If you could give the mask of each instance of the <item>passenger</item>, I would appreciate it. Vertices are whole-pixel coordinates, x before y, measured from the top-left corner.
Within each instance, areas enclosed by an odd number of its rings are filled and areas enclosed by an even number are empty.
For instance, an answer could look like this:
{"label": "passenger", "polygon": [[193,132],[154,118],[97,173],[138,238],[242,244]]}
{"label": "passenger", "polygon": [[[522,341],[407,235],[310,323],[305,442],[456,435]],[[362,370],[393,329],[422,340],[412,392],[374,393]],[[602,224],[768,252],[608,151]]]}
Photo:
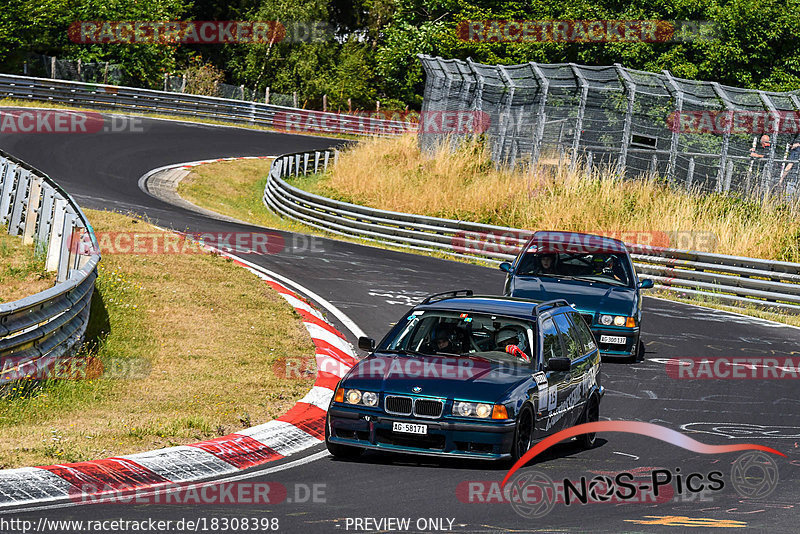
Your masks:
{"label": "passenger", "polygon": [[530,357],[525,353],[524,348],[528,345],[525,341],[526,332],[520,327],[510,325],[502,328],[495,334],[495,338],[498,351],[503,351],[518,358],[526,363],[530,363]]}
{"label": "passenger", "polygon": [[540,265],[541,267],[539,271],[540,274],[557,274],[557,266],[558,254],[541,254],[539,257]]}

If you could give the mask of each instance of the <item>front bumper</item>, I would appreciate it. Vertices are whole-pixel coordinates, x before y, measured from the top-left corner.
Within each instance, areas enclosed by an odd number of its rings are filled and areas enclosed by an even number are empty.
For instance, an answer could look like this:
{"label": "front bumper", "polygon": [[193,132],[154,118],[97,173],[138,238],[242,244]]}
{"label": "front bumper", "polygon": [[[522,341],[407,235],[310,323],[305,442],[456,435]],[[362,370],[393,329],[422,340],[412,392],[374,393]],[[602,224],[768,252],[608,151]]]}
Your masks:
{"label": "front bumper", "polygon": [[[353,446],[368,449],[444,457],[453,457],[495,460],[509,458],[515,429],[515,420],[503,421],[463,422],[459,420],[417,418],[362,411],[339,405],[332,405],[329,410],[329,441],[336,444]],[[400,433],[392,431],[392,423],[396,421],[427,425],[427,435],[421,435]]]}
{"label": "front bumper", "polygon": [[[639,339],[640,331],[639,327],[632,328],[592,325],[590,328],[594,335],[598,343],[598,347],[602,355],[609,356],[630,357],[635,355]],[[620,337],[625,337],[625,344],[620,344],[600,343],[602,335]]]}

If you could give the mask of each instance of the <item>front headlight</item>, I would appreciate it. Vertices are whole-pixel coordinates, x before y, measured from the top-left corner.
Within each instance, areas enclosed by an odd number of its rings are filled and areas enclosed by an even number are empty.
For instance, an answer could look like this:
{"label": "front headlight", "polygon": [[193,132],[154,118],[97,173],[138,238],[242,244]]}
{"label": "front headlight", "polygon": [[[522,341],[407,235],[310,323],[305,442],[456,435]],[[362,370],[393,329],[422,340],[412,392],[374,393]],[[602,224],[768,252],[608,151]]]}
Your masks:
{"label": "front headlight", "polygon": [[459,401],[455,401],[453,405],[452,415],[467,417],[489,418],[492,414],[494,406],[490,404],[482,403],[476,403]]}
{"label": "front headlight", "polygon": [[339,402],[345,402],[348,404],[369,406],[370,407],[374,407],[378,405],[379,397],[378,393],[367,391],[361,391],[357,389],[346,389],[342,400],[339,399],[338,390],[337,392],[337,396],[335,400]]}
{"label": "front headlight", "polygon": [[355,389],[351,389],[346,391],[346,397],[347,403],[352,404],[359,404],[362,398],[362,394],[360,390]]}
{"label": "front headlight", "polygon": [[626,321],[626,317],[622,316],[615,316],[614,319],[614,325],[617,326],[624,326]]}
{"label": "front headlight", "polygon": [[600,323],[607,326],[611,325],[613,321],[613,317],[609,315],[601,315],[600,318]]}
{"label": "front headlight", "polygon": [[363,392],[362,397],[362,401],[364,405],[373,407],[378,405],[378,395],[373,392]]}

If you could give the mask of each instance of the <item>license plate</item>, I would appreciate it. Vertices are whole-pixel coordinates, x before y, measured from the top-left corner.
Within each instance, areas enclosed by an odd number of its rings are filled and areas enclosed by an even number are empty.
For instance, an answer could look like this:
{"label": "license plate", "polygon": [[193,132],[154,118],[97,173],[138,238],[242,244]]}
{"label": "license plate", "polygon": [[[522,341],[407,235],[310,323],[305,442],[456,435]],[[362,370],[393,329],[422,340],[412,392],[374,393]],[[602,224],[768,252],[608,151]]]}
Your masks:
{"label": "license plate", "polygon": [[398,432],[416,434],[427,435],[427,425],[421,424],[416,424],[400,422],[393,422],[393,431]]}
{"label": "license plate", "polygon": [[600,343],[616,344],[621,345],[625,345],[627,341],[627,338],[623,336],[614,336],[600,335]]}

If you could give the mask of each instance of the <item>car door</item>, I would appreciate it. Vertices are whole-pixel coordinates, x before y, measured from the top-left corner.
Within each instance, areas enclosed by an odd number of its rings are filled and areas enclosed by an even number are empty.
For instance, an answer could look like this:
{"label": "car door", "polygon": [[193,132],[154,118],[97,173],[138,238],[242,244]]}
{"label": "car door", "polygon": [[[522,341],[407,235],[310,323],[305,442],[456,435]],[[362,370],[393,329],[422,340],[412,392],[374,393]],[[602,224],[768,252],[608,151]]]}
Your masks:
{"label": "car door", "polygon": [[566,401],[568,393],[566,389],[568,386],[570,373],[561,371],[547,371],[547,363],[550,358],[566,356],[560,333],[552,317],[544,317],[541,321],[539,331],[539,343],[542,348],[542,370],[533,375],[539,386],[536,406],[537,410],[536,426],[538,437],[553,433],[563,428],[563,413],[559,412],[559,407],[563,407]]}
{"label": "car door", "polygon": [[563,411],[562,420],[562,429],[573,425],[575,421],[580,414],[585,400],[582,386],[587,367],[588,358],[584,358],[584,348],[575,326],[569,316],[570,312],[562,312],[553,316],[565,349],[565,355],[571,359],[571,368],[565,379],[565,402],[559,409]]}

